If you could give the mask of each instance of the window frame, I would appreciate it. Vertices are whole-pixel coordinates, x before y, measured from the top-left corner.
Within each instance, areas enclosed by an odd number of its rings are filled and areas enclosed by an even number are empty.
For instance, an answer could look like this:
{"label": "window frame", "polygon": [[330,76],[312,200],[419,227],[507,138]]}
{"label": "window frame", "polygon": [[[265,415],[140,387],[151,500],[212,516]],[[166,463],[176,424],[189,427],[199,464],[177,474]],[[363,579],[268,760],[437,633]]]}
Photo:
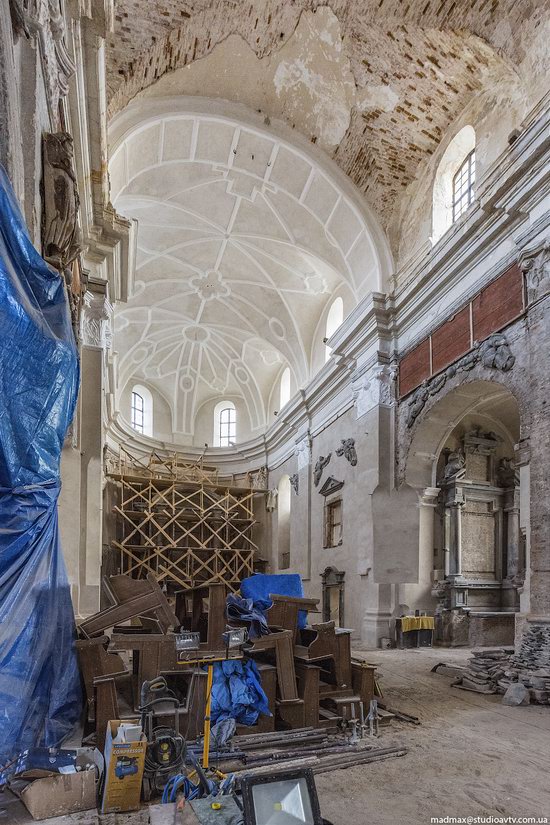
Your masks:
{"label": "window frame", "polygon": [[[452,179],[452,224],[454,224],[468,209],[474,199],[476,162],[475,155],[475,146],[464,159]],[[460,186],[460,193],[456,193]]]}
{"label": "window frame", "polygon": [[[131,394],[131,404],[130,408],[131,414],[131,427],[142,435],[145,435],[145,399],[136,389],[132,389]],[[141,408],[136,402],[137,398],[141,403]],[[138,416],[142,419],[138,422]]]}
{"label": "window frame", "polygon": [[[343,499],[340,495],[325,502],[324,520],[325,524],[324,535],[324,548],[331,548],[340,547],[343,543]],[[334,522],[333,515],[338,507],[340,518],[339,522]],[[339,536],[337,539],[334,531],[339,528]]]}
{"label": "window frame", "polygon": [[[230,405],[220,410],[218,416],[218,440],[220,448],[225,448],[233,446],[235,444],[236,436],[236,410],[234,405]],[[228,413],[227,420],[224,420],[224,414]]]}

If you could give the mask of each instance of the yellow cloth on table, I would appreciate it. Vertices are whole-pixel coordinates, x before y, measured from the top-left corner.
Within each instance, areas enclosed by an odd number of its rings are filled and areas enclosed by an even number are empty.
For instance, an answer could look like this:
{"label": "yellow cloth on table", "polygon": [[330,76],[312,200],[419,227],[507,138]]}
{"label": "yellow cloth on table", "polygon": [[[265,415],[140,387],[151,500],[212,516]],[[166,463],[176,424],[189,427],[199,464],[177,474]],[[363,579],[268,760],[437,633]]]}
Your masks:
{"label": "yellow cloth on table", "polygon": [[405,616],[401,617],[402,631],[407,632],[415,630],[434,630],[434,618],[429,616]]}

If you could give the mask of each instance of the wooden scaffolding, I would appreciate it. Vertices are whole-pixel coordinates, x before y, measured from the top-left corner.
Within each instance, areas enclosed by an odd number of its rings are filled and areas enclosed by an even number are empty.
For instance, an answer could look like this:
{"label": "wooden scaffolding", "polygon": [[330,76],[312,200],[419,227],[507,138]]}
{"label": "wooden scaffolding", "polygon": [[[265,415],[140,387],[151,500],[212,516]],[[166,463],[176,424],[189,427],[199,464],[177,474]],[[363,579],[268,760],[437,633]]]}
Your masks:
{"label": "wooden scaffolding", "polygon": [[116,519],[116,537],[112,543],[117,571],[138,578],[145,578],[150,571],[172,590],[186,589],[215,582],[224,582],[232,590],[237,590],[242,579],[252,574],[258,548],[253,539],[255,496],[264,495],[266,491],[226,483],[220,479],[215,468],[204,467],[201,463],[191,464],[176,454],[165,459],[154,454],[147,463],[124,460],[110,469],[109,477],[117,486],[117,502],[114,507]]}

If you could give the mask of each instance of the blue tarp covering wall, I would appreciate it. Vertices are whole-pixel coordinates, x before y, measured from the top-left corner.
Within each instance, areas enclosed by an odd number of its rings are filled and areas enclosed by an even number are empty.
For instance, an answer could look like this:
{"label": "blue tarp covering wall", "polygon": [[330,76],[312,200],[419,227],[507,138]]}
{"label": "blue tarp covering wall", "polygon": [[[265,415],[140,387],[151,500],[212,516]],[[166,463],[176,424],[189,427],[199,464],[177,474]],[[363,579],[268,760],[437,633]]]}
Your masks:
{"label": "blue tarp covering wall", "polygon": [[69,732],[81,711],[80,679],[74,647],[74,617],[66,571],[59,544],[57,502],[60,489],[59,464],[63,441],[75,408],[79,379],[78,359],[63,282],[58,273],[52,271],[34,249],[5,171],[0,165],[0,765],[29,745],[55,745]]}

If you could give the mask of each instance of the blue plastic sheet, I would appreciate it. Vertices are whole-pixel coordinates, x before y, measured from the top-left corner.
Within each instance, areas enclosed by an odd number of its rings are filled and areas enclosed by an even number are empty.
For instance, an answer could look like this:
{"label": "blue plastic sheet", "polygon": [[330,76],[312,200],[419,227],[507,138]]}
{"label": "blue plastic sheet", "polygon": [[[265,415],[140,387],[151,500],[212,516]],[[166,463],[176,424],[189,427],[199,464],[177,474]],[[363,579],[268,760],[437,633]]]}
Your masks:
{"label": "blue plastic sheet", "polygon": [[243,623],[247,626],[249,638],[254,639],[264,635],[268,635],[270,631],[267,622],[265,612],[272,604],[271,600],[264,601],[260,600],[254,603],[251,599],[244,599],[234,594],[228,594],[226,601],[226,614],[227,618],[230,623],[235,622]]}
{"label": "blue plastic sheet", "polygon": [[[269,594],[297,597],[304,597],[302,580],[299,574],[255,574],[241,581],[240,590],[241,594],[244,598],[253,600],[254,606],[258,605],[263,610],[259,603],[269,600]],[[298,616],[298,628],[303,629],[307,623],[307,612],[300,610]]]}
{"label": "blue plastic sheet", "polygon": [[237,723],[247,725],[254,725],[257,721],[260,714],[271,716],[269,709],[267,697],[262,687],[259,672],[254,661],[250,660],[227,660],[215,664],[214,669],[211,699],[211,718],[213,723],[230,718],[235,719]]}
{"label": "blue plastic sheet", "polygon": [[75,408],[79,379],[78,359],[63,281],[42,259],[32,245],[4,168],[0,167],[0,766],[26,747],[58,745],[74,725],[81,712],[80,676],[73,641],[75,632],[73,608],[58,533],[57,501],[60,489],[59,467],[62,444]]}

